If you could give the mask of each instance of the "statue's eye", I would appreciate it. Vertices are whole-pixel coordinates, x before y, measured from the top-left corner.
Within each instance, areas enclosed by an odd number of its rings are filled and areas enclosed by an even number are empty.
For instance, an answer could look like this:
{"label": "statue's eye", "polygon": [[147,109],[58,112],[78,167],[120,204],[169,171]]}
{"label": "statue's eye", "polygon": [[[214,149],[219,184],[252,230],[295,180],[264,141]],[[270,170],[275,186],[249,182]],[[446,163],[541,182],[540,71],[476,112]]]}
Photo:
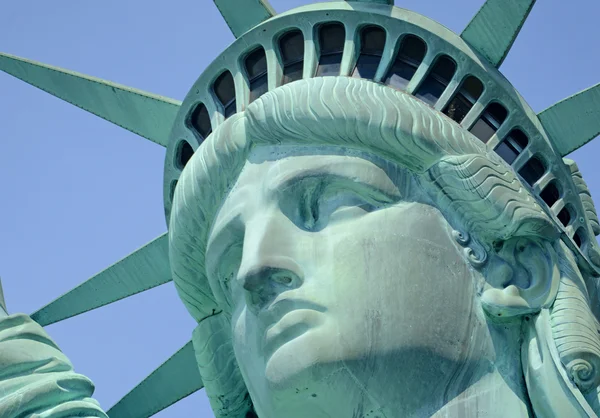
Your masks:
{"label": "statue's eye", "polygon": [[317,232],[326,227],[330,222],[347,220],[381,208],[398,201],[399,197],[388,195],[370,186],[351,179],[332,176],[309,177],[280,188],[277,198],[280,209],[297,227],[307,231]]}
{"label": "statue's eye", "polygon": [[304,229],[317,232],[323,229],[333,220],[337,221],[346,220],[362,215],[377,209],[377,207],[355,192],[350,190],[338,190],[333,193],[325,193],[318,195],[312,195],[309,199],[305,199],[302,203],[301,212],[301,216],[304,225]]}

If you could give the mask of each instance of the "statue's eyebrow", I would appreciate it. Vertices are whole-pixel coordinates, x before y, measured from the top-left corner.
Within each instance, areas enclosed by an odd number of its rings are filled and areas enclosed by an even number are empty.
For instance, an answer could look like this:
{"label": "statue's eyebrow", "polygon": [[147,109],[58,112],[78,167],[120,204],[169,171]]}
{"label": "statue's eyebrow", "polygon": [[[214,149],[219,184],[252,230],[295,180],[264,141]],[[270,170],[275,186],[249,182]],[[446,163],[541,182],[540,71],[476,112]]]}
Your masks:
{"label": "statue's eyebrow", "polygon": [[[273,173],[269,170],[269,178],[265,183],[265,191],[268,195],[272,195],[278,191],[284,189],[291,187],[309,178],[325,178],[334,179],[340,182],[344,182],[353,188],[362,186],[395,201],[399,200],[402,196],[401,192],[388,176],[379,168],[372,165],[352,163],[345,163],[342,170],[337,170],[332,166],[319,166],[311,168],[295,167],[294,169],[281,171],[277,173]],[[355,174],[360,169],[361,177]]]}
{"label": "statue's eyebrow", "polygon": [[312,206],[317,200],[326,199],[341,194],[349,197],[348,193],[352,194],[364,204],[370,205],[371,209],[381,208],[400,201],[401,197],[399,193],[391,195],[383,188],[379,187],[371,182],[366,181],[341,175],[327,173],[318,175],[310,174],[297,177],[288,178],[284,183],[280,184],[278,190],[271,190],[270,192],[277,196],[281,210],[285,211],[284,207],[288,206],[282,202],[289,199],[300,202],[304,202],[299,206],[293,205],[297,207],[301,207],[306,214],[314,209]]}

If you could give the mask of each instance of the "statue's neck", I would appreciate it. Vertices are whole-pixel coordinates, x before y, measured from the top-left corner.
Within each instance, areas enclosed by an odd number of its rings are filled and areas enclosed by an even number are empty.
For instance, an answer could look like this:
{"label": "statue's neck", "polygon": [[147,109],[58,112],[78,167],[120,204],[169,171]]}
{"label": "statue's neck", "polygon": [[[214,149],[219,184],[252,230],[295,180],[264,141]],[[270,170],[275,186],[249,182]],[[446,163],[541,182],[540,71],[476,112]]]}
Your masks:
{"label": "statue's neck", "polygon": [[[429,390],[425,390],[417,381],[410,382],[408,393],[417,398],[421,395],[422,399],[417,401],[409,416],[431,416],[437,418],[502,418],[506,417],[523,418],[533,417],[522,370],[521,357],[521,327],[519,322],[512,323],[487,323],[485,327],[474,328],[473,332],[464,362],[458,362],[449,367],[442,360],[429,357],[433,369],[439,368],[445,371],[436,378],[432,376],[427,379]],[[376,402],[394,417],[393,411],[406,410],[407,399],[397,398],[398,390],[407,385],[400,384],[388,393],[382,386],[375,393],[382,395]],[[401,403],[394,406],[394,401]],[[400,380],[407,377],[403,375]]]}
{"label": "statue's neck", "polygon": [[521,326],[519,322],[510,323],[488,323],[483,332],[474,333],[474,338],[472,342],[471,351],[478,360],[463,365],[458,373],[459,377],[453,381],[452,389],[446,393],[443,406],[432,416],[436,418],[476,418],[480,417],[495,418],[509,417],[522,418],[533,417],[522,370],[521,357]]}
{"label": "statue's neck", "polygon": [[486,375],[450,401],[433,416],[433,418],[477,418],[481,417],[492,418],[502,418],[507,417],[524,418],[533,417],[528,406],[528,402],[524,402],[523,397],[526,396],[525,391],[520,385],[515,388],[515,382],[507,382],[496,369],[494,371]]}
{"label": "statue's neck", "polygon": [[[323,403],[315,402],[315,408],[312,417],[354,416],[367,417],[376,411],[380,417],[396,417],[399,410],[408,417],[459,418],[529,418],[533,417],[523,378],[519,356],[504,346],[505,352],[497,357],[495,363],[483,358],[480,362],[458,366],[445,382],[431,380],[427,383],[430,389],[428,395],[418,382],[406,380],[401,383],[402,377],[393,379],[380,379],[381,386],[372,381],[368,384],[347,368],[339,374],[347,376],[352,375],[353,379],[348,379],[343,383],[338,381],[335,387],[344,387],[344,392],[339,396],[356,402],[338,402],[335,411],[330,411],[332,397],[322,399]],[[418,399],[412,407],[408,407],[407,398],[396,396],[404,387]],[[344,405],[349,410],[339,411],[340,405]],[[390,380],[396,381],[396,385],[390,385]]]}

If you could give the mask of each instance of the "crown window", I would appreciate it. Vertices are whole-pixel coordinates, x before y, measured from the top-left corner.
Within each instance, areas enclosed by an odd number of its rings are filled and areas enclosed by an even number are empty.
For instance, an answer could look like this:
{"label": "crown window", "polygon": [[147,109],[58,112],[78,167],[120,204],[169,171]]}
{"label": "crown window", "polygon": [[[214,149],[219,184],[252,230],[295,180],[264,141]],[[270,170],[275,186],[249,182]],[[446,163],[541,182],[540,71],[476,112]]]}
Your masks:
{"label": "crown window", "polygon": [[340,73],[345,41],[345,29],[342,23],[330,23],[322,26],[319,30],[319,34],[320,54],[319,63],[317,71],[317,76],[338,76]]}
{"label": "crown window", "polygon": [[463,82],[458,92],[443,110],[445,114],[458,123],[461,123],[462,121],[482,94],[483,90],[483,85],[481,81],[475,77],[469,75]]}
{"label": "crown window", "polygon": [[194,153],[192,146],[186,141],[184,140],[180,142],[180,143],[177,149],[176,158],[176,164],[178,168],[183,169],[187,164],[192,157]]}
{"label": "crown window", "polygon": [[513,129],[501,143],[495,148],[495,152],[502,158],[510,165],[511,165],[527,146],[529,141],[527,135],[519,129]]}
{"label": "crown window", "polygon": [[202,140],[206,138],[212,132],[212,128],[210,119],[207,108],[204,104],[200,103],[194,108],[191,114],[190,122],[194,130]]}
{"label": "crown window", "polygon": [[576,232],[573,237],[573,239],[577,246],[581,248],[585,242],[585,231],[583,227],[580,227]]}
{"label": "crown window", "polygon": [[407,86],[425,57],[427,47],[424,41],[417,37],[412,35],[408,35],[403,38],[396,58],[385,78],[385,84],[400,90],[405,90]]}
{"label": "crown window", "polygon": [[557,216],[560,221],[564,227],[568,226],[571,220],[571,212],[568,208],[568,206],[565,206],[558,214]]}
{"label": "crown window", "polygon": [[386,40],[386,33],[381,27],[375,26],[365,27],[361,32],[361,51],[352,76],[365,79],[374,79],[381,60]]}
{"label": "crown window", "polygon": [[532,157],[519,171],[519,173],[528,184],[532,186],[543,176],[546,170],[545,164],[537,157]]}
{"label": "crown window", "polygon": [[229,71],[225,71],[215,80],[213,88],[215,93],[218,99],[223,106],[224,110],[224,115],[226,118],[236,113],[236,109],[235,90],[233,77]]}
{"label": "crown window", "polygon": [[549,207],[551,207],[558,201],[560,197],[560,193],[555,180],[548,184],[540,194],[540,196]]}
{"label": "crown window", "polygon": [[248,55],[245,60],[245,66],[249,81],[250,93],[249,102],[252,102],[268,91],[268,84],[267,63],[265,51],[261,46]]}
{"label": "crown window", "polygon": [[433,106],[442,95],[456,71],[456,62],[449,57],[444,55],[438,58],[429,74],[419,87],[415,93],[415,96],[425,102]]}
{"label": "crown window", "polygon": [[508,114],[508,112],[505,107],[498,103],[494,102],[487,106],[482,116],[478,119],[469,131],[483,142],[487,143],[500,127],[505,120]]}
{"label": "crown window", "polygon": [[304,55],[304,39],[301,31],[297,30],[294,30],[283,35],[279,42],[279,46],[283,63],[283,76],[282,85],[298,80],[302,79],[303,75]]}

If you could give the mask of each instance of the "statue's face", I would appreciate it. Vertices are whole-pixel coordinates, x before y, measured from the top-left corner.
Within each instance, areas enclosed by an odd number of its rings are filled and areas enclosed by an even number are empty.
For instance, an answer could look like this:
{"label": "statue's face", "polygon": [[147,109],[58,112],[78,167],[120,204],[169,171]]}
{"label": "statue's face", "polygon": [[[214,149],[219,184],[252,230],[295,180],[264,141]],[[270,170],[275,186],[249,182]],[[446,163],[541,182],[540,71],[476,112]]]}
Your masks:
{"label": "statue's face", "polygon": [[424,203],[415,181],[403,171],[354,156],[340,155],[296,155],[269,161],[250,158],[218,214],[208,243],[207,268],[211,280],[219,280],[231,303],[233,342],[236,357],[255,404],[268,416],[294,416],[291,399],[300,399],[306,408],[306,402],[325,402],[315,410],[325,410],[328,403],[348,402],[349,396],[367,397],[366,404],[376,405],[378,396],[391,388],[396,401],[413,411],[425,402],[421,397],[438,396],[457,364],[464,362],[471,333],[474,286],[469,267],[451,234],[452,230],[437,208]]}

